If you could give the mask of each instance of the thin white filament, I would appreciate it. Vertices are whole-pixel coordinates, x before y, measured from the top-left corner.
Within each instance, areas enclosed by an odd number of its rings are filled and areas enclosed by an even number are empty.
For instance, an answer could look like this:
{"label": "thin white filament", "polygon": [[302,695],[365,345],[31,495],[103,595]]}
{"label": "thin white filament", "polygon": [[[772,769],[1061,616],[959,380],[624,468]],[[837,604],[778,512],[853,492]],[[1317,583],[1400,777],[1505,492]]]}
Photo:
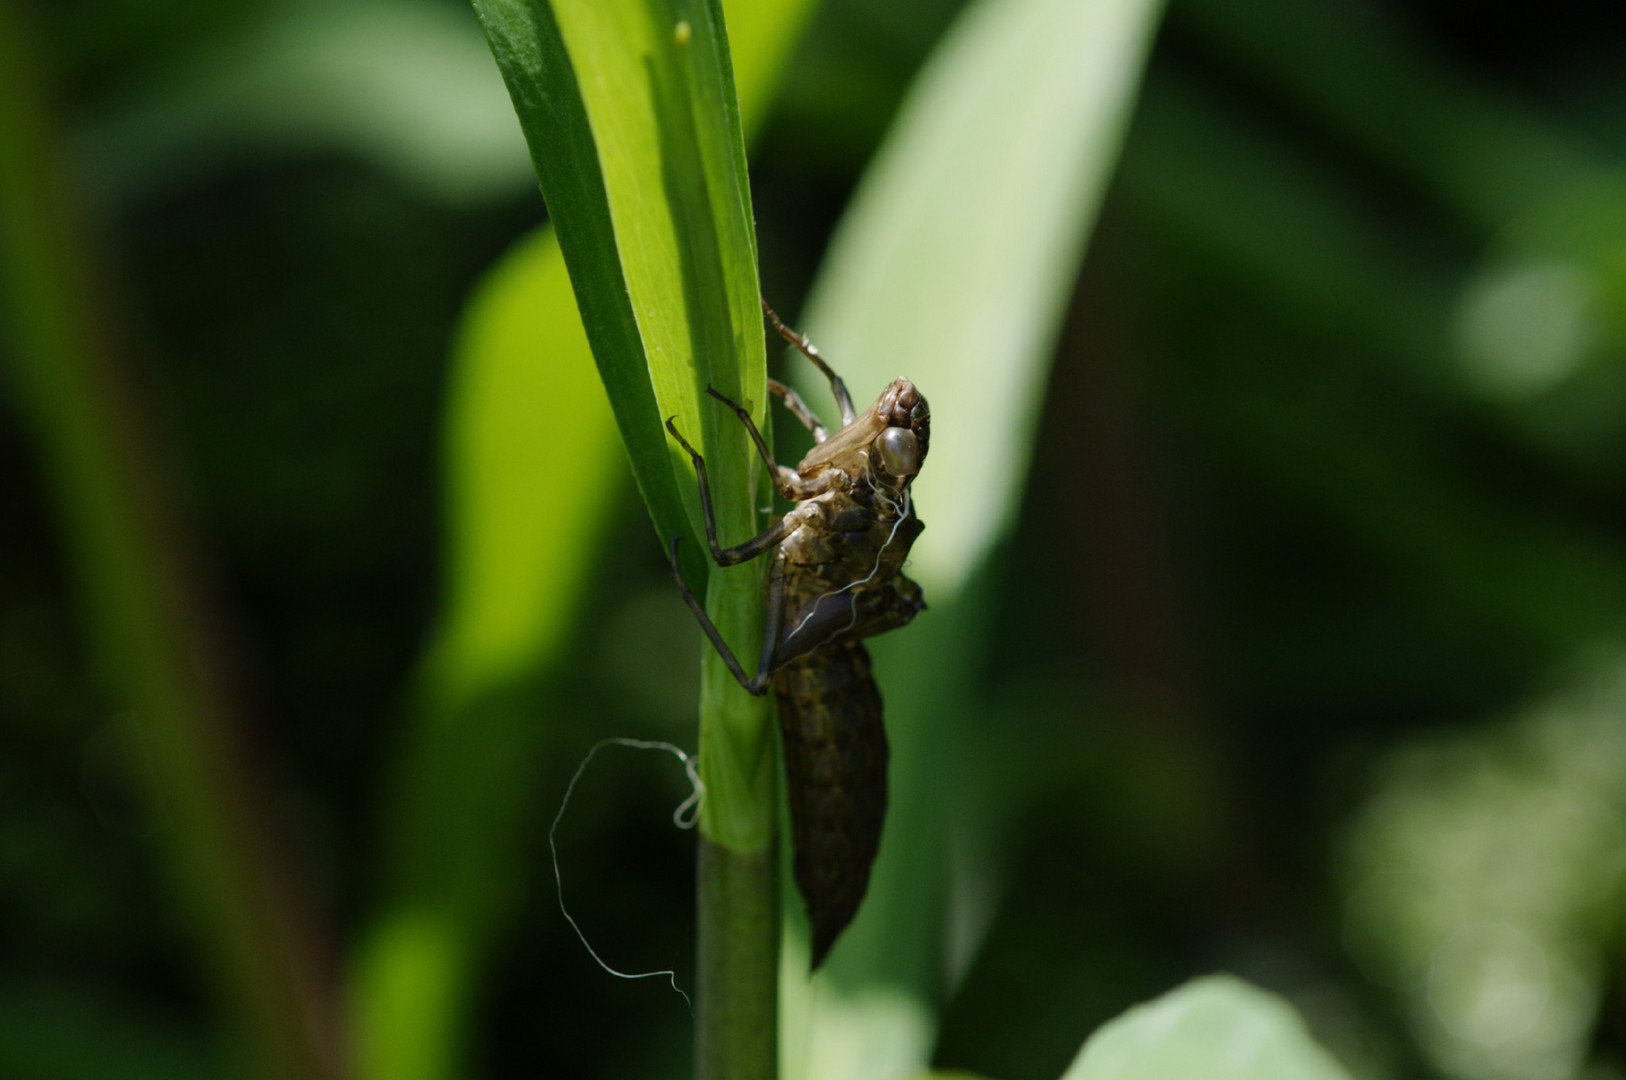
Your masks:
{"label": "thin white filament", "polygon": [[565,904],[555,836],[575,787],[590,762],[599,751],[609,745],[618,745],[647,750],[664,750],[676,756],[683,764],[692,785],[691,794],[673,812],[673,823],[680,829],[691,829],[698,819],[699,806],[704,790],[695,759],[677,746],[663,741],[648,741],[622,737],[608,737],[594,744],[578,766],[568,785],[548,834],[548,840],[560,909],[587,951],[603,970],[614,976],[628,980],[668,976],[673,990],[682,996],[693,1014],[692,999],[676,984],[675,971],[665,970],[640,973],[628,973],[617,970],[604,961],[594,949]]}

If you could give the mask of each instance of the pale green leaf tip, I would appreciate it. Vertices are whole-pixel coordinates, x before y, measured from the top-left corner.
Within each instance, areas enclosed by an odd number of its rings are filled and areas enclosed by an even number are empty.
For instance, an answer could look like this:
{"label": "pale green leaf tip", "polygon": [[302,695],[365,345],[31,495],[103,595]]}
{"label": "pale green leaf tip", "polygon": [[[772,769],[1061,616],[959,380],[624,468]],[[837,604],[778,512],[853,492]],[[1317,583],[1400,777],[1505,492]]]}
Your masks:
{"label": "pale green leaf tip", "polygon": [[1289,1002],[1230,975],[1200,977],[1150,1002],[1132,1008],[1092,1034],[1061,1080],[1269,1080],[1350,1080],[1348,1073],[1311,1037],[1301,1017]]}

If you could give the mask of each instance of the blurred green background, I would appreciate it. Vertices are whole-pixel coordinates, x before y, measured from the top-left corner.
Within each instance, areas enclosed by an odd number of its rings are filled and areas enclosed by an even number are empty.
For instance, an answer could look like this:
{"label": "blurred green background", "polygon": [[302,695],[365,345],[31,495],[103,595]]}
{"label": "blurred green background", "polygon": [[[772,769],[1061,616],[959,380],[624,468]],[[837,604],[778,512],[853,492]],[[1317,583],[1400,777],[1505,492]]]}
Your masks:
{"label": "blurred green background", "polygon": [[[937,702],[968,766],[953,785],[946,930],[931,976],[933,1063],[1009,1080],[1054,1078],[1099,1023],[1195,974],[1227,969],[1288,997],[1357,1078],[1626,1078],[1626,172],[1626,9],[1614,4],[1175,0],[1168,9],[1054,357],[1016,527],[942,627],[877,650],[882,691],[913,693],[947,657],[969,664],[971,693]],[[0,12],[0,836],[0,1078],[682,1075],[691,1018],[663,980],[624,983],[600,972],[557,912],[545,831],[586,748],[609,734],[692,743],[700,638],[676,594],[618,451],[570,461],[571,416],[540,414],[573,477],[551,602],[499,675],[452,685],[445,612],[456,585],[464,364],[483,323],[463,314],[489,269],[545,218],[516,121],[471,9],[453,0],[11,2]],[[918,69],[959,10],[949,0],[827,0],[813,7],[757,120],[751,164],[765,294],[787,317],[801,309],[836,221]],[[618,751],[597,758],[558,836],[569,902],[610,964],[692,977],[692,841],[669,822],[688,785],[672,761]],[[541,390],[583,380],[536,355]]]}

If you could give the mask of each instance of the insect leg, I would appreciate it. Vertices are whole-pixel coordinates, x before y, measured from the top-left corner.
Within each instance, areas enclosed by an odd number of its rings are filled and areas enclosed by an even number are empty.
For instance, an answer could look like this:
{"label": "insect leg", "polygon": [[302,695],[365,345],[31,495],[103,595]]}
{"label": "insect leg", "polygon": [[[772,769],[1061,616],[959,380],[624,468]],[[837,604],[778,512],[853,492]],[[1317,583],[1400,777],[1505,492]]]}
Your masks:
{"label": "insect leg", "polygon": [[834,471],[827,470],[814,480],[803,480],[796,471],[779,465],[774,460],[764,438],[746,410],[713,388],[708,387],[708,394],[732,409],[743,423],[769,470],[776,489],[782,497],[792,501],[802,501],[827,491],[836,478]]}
{"label": "insect leg", "polygon": [[747,677],[744,670],[692,591],[683,579],[677,553],[681,538],[674,538],[669,545],[669,561],[682,597],[695,615],[702,629],[740,685],[755,697],[766,693],[775,663],[778,629],[783,610],[785,574],[782,559],[776,558],[770,571],[767,599],[764,643],[757,671],[753,677]]}
{"label": "insect leg", "polygon": [[797,523],[789,517],[779,519],[760,535],[730,548],[721,547],[717,538],[716,524],[709,489],[709,485],[703,458],[677,431],[673,418],[668,418],[665,425],[670,433],[690,456],[696,472],[706,533],[713,559],[721,566],[731,566],[747,561],[774,547],[795,529]]}
{"label": "insect leg", "polygon": [[764,301],[763,308],[780,336],[807,357],[828,380],[841,413],[843,427],[851,423],[857,416],[852,400],[843,382],[824,361],[817,348],[803,335],[797,333],[782,323],[776,313]]}
{"label": "insect leg", "polygon": [[782,383],[770,378],[766,381],[769,391],[781,398],[784,405],[813,435],[816,443],[823,443],[828,437],[828,432],[822,422],[806,404],[796,391]]}

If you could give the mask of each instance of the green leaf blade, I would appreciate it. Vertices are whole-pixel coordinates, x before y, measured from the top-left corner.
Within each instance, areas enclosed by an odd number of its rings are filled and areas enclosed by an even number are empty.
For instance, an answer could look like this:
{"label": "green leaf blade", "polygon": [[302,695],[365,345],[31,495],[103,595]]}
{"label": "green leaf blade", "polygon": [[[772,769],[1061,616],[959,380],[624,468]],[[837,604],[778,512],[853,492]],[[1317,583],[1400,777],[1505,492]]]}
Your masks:
{"label": "green leaf blade", "polygon": [[[1161,6],[1158,0],[983,0],[966,9],[929,59],[838,228],[801,325],[860,400],[902,375],[915,381],[932,406],[931,454],[914,486],[914,503],[927,528],[912,550],[910,574],[923,584],[932,609],[905,632],[877,639],[872,650],[886,705],[890,755],[887,829],[863,907],[832,955],[814,1020],[799,971],[785,974],[785,1042],[812,1028],[806,1075],[817,1080],[892,1076],[929,1060],[945,963],[943,928],[955,895],[943,840],[946,827],[957,839],[977,837],[976,824],[952,820],[974,778],[963,723],[984,655],[990,551],[1008,530],[1024,484],[1050,357],[1083,248],[1117,153]],[[967,964],[979,936],[981,915],[973,915],[952,965]],[[808,394],[824,392],[803,378]]]}
{"label": "green leaf blade", "polygon": [[[727,545],[754,536],[760,465],[745,433],[732,415],[704,395],[711,386],[747,407],[760,427],[765,425],[766,374],[747,183],[741,169],[740,128],[720,20],[711,6],[702,2],[605,4],[596,0],[558,0],[560,37],[584,89],[583,104],[596,144],[619,263],[657,406],[705,454],[720,540]],[[710,797],[702,806],[702,830],[713,840],[741,850],[761,849],[774,835],[773,815],[758,794],[767,778],[758,764],[769,741],[766,704],[743,693],[717,658],[708,655],[702,700],[702,745]],[[738,656],[752,657],[761,639],[761,567],[711,570],[706,595],[707,611]],[[678,488],[687,516],[687,528],[666,535],[704,536],[698,494],[688,458],[660,430],[666,482]],[[647,459],[641,471],[657,471]]]}
{"label": "green leaf blade", "polygon": [[[719,8],[709,0],[559,0],[518,9],[504,0],[475,0],[494,16],[515,16],[534,49],[525,55],[494,37],[494,51],[511,86],[537,81],[514,94],[527,134],[583,312],[586,329],[612,398],[628,383],[634,424],[626,442],[663,540],[701,534],[735,544],[755,534],[760,464],[750,439],[731,413],[704,396],[713,387],[741,404],[764,427],[766,376],[751,219],[739,117]],[[776,867],[777,787],[769,703],[735,683],[722,657],[707,649],[703,658],[699,763],[701,784],[696,1063],[700,1077],[768,1077],[774,1072],[774,971],[778,948]],[[763,569],[760,563],[708,574],[705,607],[717,632],[748,665],[763,634]],[[670,444],[658,418],[665,417],[704,455],[711,496],[703,511],[686,454]],[[550,183],[549,124],[563,122],[572,163],[559,169],[568,183]],[[681,530],[663,520],[665,493],[677,489],[686,512]],[[612,328],[597,327],[588,305],[605,301]],[[647,422],[650,391],[658,408],[657,423]],[[695,565],[697,544],[689,545],[686,562]]]}
{"label": "green leaf blade", "polygon": [[[587,104],[601,95],[583,95],[554,9],[547,4],[512,0],[474,0],[476,8],[509,91],[549,205],[593,355],[645,501],[661,536],[691,535],[686,495],[677,483],[661,423],[663,416],[645,358],[644,327],[635,310],[631,275],[618,256],[617,225],[609,191],[618,169],[598,166],[602,135],[593,127]],[[628,5],[603,5],[613,35],[618,15],[632,35],[640,21],[628,17]],[[706,581],[707,565],[695,552],[685,555],[685,572],[696,584]],[[612,141],[606,155],[609,161],[625,160],[626,148]],[[646,321],[657,321],[659,306],[647,304]],[[602,71],[590,73],[595,86],[606,82]],[[604,122],[614,132],[614,115]]]}
{"label": "green leaf blade", "polygon": [[[741,402],[765,426],[765,363],[748,192],[738,111],[719,12],[711,0],[523,3],[512,0],[475,0],[524,127],[583,311],[584,324],[661,540],[704,535],[690,462],[661,427],[667,417],[706,455],[719,536],[733,544],[754,534],[760,466],[747,435],[731,415],[704,396],[710,386]],[[707,610],[738,656],[752,656],[761,637],[761,568],[750,566],[710,573],[696,541],[682,549],[685,574],[697,587],[705,573]],[[707,780],[713,796],[702,808],[702,831],[730,847],[759,848],[773,837],[772,815],[758,794],[764,770],[751,765]],[[731,686],[720,660],[709,657],[701,710],[734,745],[709,756],[713,764],[756,762],[768,744],[767,706]]]}
{"label": "green leaf blade", "polygon": [[838,230],[809,306],[808,329],[860,397],[902,374],[917,382],[933,407],[932,457],[915,485],[915,499],[930,527],[912,551],[913,570],[935,599],[959,588],[1008,524],[1021,489],[1050,356],[1089,229],[1116,157],[1160,6],[1157,0],[1022,0],[969,8],[930,60]]}
{"label": "green leaf blade", "polygon": [[[593,610],[587,590],[620,488],[619,430],[659,536],[695,535],[683,501],[695,492],[690,464],[668,442],[621,262],[595,141],[550,8],[497,0],[476,4],[548,193],[555,223],[523,239],[490,271],[473,295],[454,343],[444,445],[447,501],[445,616],[417,679],[411,736],[395,765],[389,820],[391,896],[351,960],[361,1076],[441,1080],[457,1074],[485,952],[515,909],[520,823],[531,811],[537,755],[570,721],[537,708],[536,689],[570,652],[573,627]],[[746,120],[762,114],[768,91],[809,8],[808,0],[762,0],[741,8],[737,35]],[[684,550],[686,576],[698,590],[706,583],[709,560],[692,540]],[[731,310],[742,327],[756,326],[755,301],[735,289]],[[733,262],[748,269],[754,290],[754,257]],[[730,158],[743,177],[743,149]]]}
{"label": "green leaf blade", "polygon": [[553,230],[542,230],[524,239],[491,272],[470,306],[454,345],[446,431],[446,620],[432,657],[433,693],[446,709],[468,704],[486,689],[528,676],[537,658],[558,652],[581,605],[624,459],[616,444],[616,423],[599,384]]}

